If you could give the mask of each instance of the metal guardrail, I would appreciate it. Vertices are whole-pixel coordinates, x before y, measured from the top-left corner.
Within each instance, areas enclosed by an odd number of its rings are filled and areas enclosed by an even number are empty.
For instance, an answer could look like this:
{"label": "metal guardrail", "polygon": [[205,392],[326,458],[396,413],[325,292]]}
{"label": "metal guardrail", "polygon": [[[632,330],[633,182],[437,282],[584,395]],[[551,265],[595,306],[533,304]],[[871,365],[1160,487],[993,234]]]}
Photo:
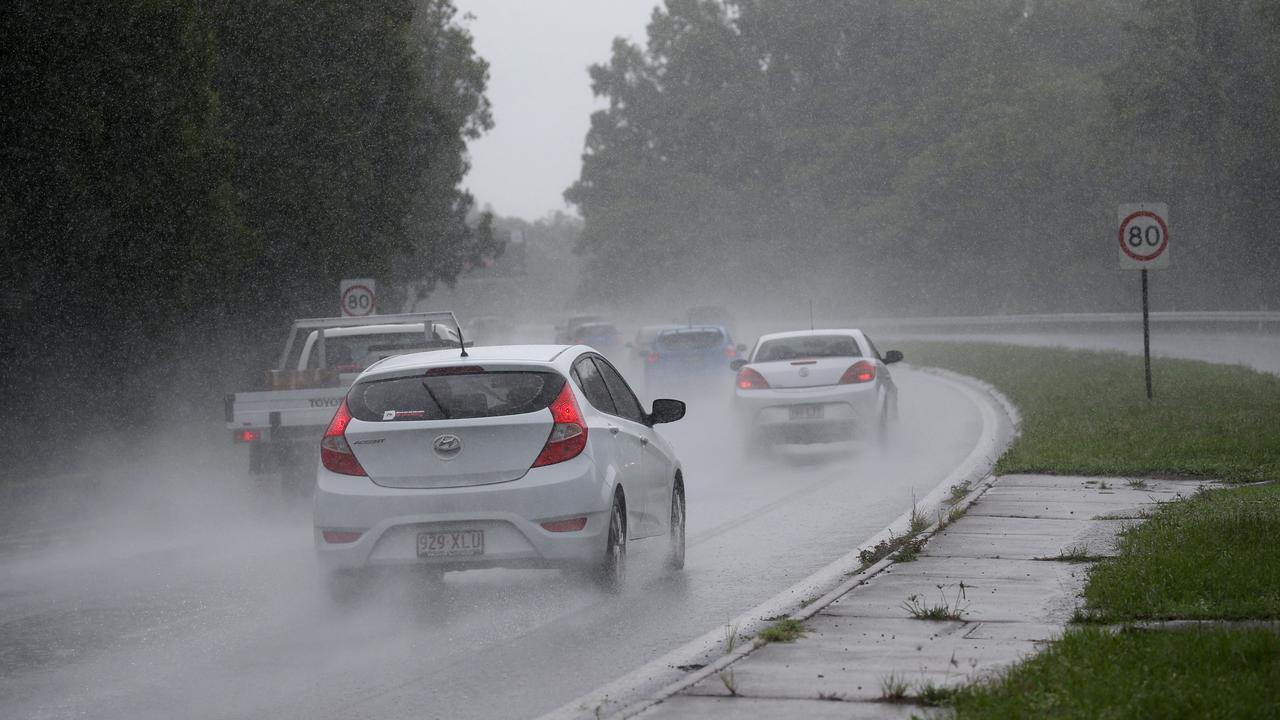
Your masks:
{"label": "metal guardrail", "polygon": [[[1107,325],[1114,324],[1141,323],[1143,315],[1139,312],[1119,313],[1073,313],[901,318],[880,318],[861,321],[862,326],[903,328],[934,327],[1032,326],[1053,325],[1057,326],[1091,324]],[[1252,324],[1260,326],[1270,324],[1280,325],[1280,311],[1186,311],[1182,312],[1150,312],[1150,321],[1154,324]]]}

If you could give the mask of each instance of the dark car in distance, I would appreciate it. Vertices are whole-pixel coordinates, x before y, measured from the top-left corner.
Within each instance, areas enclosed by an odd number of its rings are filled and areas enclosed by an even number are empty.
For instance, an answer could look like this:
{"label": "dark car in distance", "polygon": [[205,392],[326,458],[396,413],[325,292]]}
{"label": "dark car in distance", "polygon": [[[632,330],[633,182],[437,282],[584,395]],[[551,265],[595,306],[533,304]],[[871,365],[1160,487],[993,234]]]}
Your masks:
{"label": "dark car in distance", "polygon": [[735,344],[727,328],[720,325],[696,325],[688,327],[664,330],[654,338],[645,362],[645,379],[649,388],[711,376],[728,375],[727,364],[737,358],[745,346]]}

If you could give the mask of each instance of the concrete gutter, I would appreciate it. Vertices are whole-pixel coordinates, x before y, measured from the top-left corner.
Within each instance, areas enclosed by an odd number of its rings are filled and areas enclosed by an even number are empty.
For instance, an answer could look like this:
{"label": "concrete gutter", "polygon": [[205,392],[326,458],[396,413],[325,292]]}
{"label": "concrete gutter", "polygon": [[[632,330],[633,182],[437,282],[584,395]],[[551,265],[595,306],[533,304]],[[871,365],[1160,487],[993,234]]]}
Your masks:
{"label": "concrete gutter", "polygon": [[[903,718],[930,712],[911,701],[924,690],[958,686],[990,675],[1036,651],[1060,635],[1076,607],[1089,565],[1060,558],[1065,554],[1112,555],[1116,535],[1133,522],[1134,511],[1191,494],[1197,482],[1148,480],[1140,488],[1120,479],[1019,475],[986,479],[964,502],[969,512],[944,528],[930,527],[930,540],[914,562],[882,561],[792,617],[806,622],[807,634],[793,643],[749,644],[640,703],[633,703],[610,717],[678,718],[827,717]],[[956,612],[951,619],[927,620],[913,617],[905,602],[914,595],[926,606],[941,605]]]}

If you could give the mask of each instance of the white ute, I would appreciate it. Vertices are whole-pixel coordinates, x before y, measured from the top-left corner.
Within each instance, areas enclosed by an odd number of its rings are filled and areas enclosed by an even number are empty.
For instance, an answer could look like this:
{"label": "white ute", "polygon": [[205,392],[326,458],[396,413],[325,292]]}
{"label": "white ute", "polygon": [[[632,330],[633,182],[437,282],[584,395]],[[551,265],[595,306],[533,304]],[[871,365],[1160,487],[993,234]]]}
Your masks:
{"label": "white ute", "polygon": [[319,564],[335,596],[349,599],[369,584],[372,570],[407,565],[428,576],[450,570],[499,566],[577,568],[591,571],[607,589],[622,585],[628,542],[655,539],[671,568],[684,567],[685,504],[682,470],[671,446],[653,426],[682,418],[686,407],[679,400],[656,400],[647,413],[623,378],[608,361],[587,346],[532,345],[476,348],[466,355],[454,350],[403,355],[376,363],[359,376],[339,406],[321,442],[314,506],[315,543]]}
{"label": "white ute", "polygon": [[369,365],[393,355],[445,347],[460,348],[459,325],[451,312],[426,312],[356,318],[303,319],[294,322],[277,368],[267,372],[263,380],[266,390],[236,393],[225,397],[226,424],[234,442],[249,447],[249,473],[256,477],[279,474],[286,490],[305,492],[310,489],[317,463],[315,445],[353,380]]}

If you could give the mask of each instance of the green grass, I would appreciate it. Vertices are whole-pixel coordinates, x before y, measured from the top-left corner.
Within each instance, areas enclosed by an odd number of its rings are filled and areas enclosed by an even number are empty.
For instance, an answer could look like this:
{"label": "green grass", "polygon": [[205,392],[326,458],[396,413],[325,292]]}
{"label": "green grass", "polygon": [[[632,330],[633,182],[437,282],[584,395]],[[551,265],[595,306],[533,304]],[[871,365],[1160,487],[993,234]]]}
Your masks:
{"label": "green grass", "polygon": [[1131,631],[1116,633],[1086,627],[1069,632],[1045,652],[1017,666],[992,683],[965,688],[946,701],[956,709],[956,718],[1009,718],[1275,718],[1280,704],[1280,634],[1268,630],[1186,631],[1165,632]]}
{"label": "green grass", "polygon": [[1199,492],[1184,501],[1164,504],[1147,521],[1123,533],[1117,557],[1104,560],[1093,569],[1085,593],[1087,614],[1094,620],[1105,621],[1189,618],[1280,619],[1280,484]]}
{"label": "green grass", "polygon": [[1032,473],[1161,477],[1166,476],[1214,478],[1230,482],[1280,480],[1280,378],[1241,367],[1159,358],[1153,360],[1154,401],[1146,400],[1142,358],[1119,353],[1021,347],[980,343],[903,343],[903,351],[913,364],[946,368],[987,381],[1001,390],[1024,413],[1023,435],[997,463],[997,474]]}
{"label": "green grass", "polygon": [[768,642],[792,642],[802,636],[805,632],[805,628],[800,621],[790,618],[786,618],[774,623],[760,632],[759,639]]}
{"label": "green grass", "polygon": [[[1145,399],[1141,359],[1123,354],[992,345],[931,343],[903,349],[913,363],[947,368],[988,381],[1007,395],[1023,414],[1023,434],[997,463],[996,472],[1127,476],[1126,486],[1141,491],[1147,484],[1140,477],[1207,477],[1233,482],[1280,480],[1280,378],[1241,368],[1159,358],[1153,362],[1155,400]],[[1086,626],[1073,629],[1043,653],[1015,666],[995,681],[966,688],[943,702],[955,706],[958,717],[1017,718],[1280,717],[1280,633],[1267,629],[1223,628],[1117,632]],[[1123,533],[1116,558],[1102,559],[1092,570],[1076,621],[1109,623],[1170,619],[1280,619],[1280,484],[1197,492],[1193,497],[1139,512],[1147,521]],[[1054,561],[1093,560],[1084,548],[1070,548]]]}

